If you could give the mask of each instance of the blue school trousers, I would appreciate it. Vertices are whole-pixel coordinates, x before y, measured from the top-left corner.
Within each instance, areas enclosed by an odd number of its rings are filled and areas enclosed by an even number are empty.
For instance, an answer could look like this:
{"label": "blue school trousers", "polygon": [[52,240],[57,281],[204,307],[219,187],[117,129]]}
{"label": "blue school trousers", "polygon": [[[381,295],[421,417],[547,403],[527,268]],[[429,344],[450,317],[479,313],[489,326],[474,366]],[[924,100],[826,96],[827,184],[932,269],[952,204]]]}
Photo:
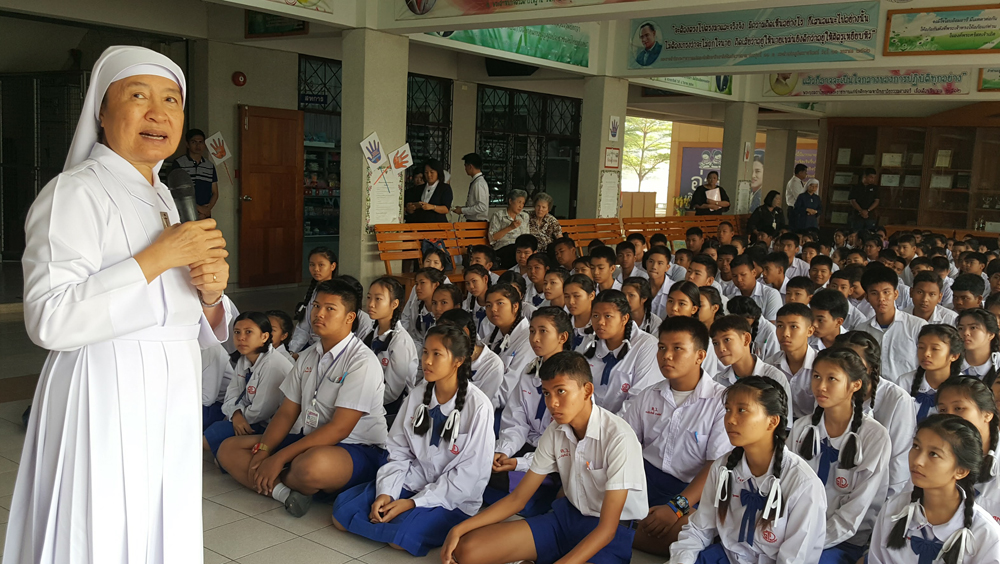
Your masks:
{"label": "blue school trousers", "polygon": [[694,564],[730,564],[728,557],[724,549],[720,543],[714,543],[701,551]]}
{"label": "blue school trousers", "polygon": [[[204,431],[204,436],[209,446],[213,456],[217,458],[217,452],[223,441],[231,437],[236,436],[232,421],[223,419],[215,422],[208,426]],[[259,423],[250,425],[254,433],[262,435],[266,427],[266,424]]]}
{"label": "blue school trousers", "polygon": [[[600,519],[597,517],[585,516],[570,503],[567,498],[563,497],[552,502],[552,512],[526,519],[534,540],[536,553],[535,564],[553,564],[568,553],[596,528]],[[592,564],[629,564],[632,557],[632,545],[638,521],[624,521],[617,528],[614,539],[587,561]]]}
{"label": "blue school trousers", "polygon": [[[556,498],[561,487],[561,480],[556,472],[545,477],[542,483],[526,504],[519,514],[526,518],[546,513],[551,510],[551,504]],[[495,504],[515,489],[526,473],[518,471],[492,473],[490,480],[484,492],[484,502],[490,505]],[[511,458],[518,458],[535,451],[536,447],[527,443]]]}
{"label": "blue school trousers", "polygon": [[819,564],[855,564],[865,553],[866,547],[852,545],[846,542],[844,542],[834,547],[823,550]]}
{"label": "blue school trousers", "polygon": [[[452,527],[470,517],[458,509],[448,510],[442,507],[416,507],[399,515],[388,523],[371,523],[369,517],[372,505],[376,498],[376,483],[372,481],[366,484],[360,484],[340,494],[334,504],[333,511],[333,518],[350,532],[375,541],[394,544],[414,556],[423,557],[433,548],[441,547]],[[409,499],[416,494],[404,489],[400,495],[400,499]]]}
{"label": "blue school trousers", "polygon": [[222,411],[222,402],[217,402],[209,406],[203,406],[203,433],[214,423],[225,420],[225,416]]}
{"label": "blue school trousers", "polygon": [[664,505],[674,497],[682,492],[689,484],[657,468],[644,459],[644,468],[646,479],[646,488],[649,506],[651,507]]}

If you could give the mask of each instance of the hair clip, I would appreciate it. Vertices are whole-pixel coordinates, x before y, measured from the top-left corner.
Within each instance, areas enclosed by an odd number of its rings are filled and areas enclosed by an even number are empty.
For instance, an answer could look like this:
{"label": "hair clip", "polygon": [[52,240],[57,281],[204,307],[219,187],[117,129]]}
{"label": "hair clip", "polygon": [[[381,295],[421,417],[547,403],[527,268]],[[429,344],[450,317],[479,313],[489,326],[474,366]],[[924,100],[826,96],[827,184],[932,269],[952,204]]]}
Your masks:
{"label": "hair clip", "polygon": [[943,545],[941,550],[935,559],[936,560],[940,559],[942,555],[948,553],[955,543],[959,543],[959,549],[956,560],[956,564],[961,564],[964,562],[965,552],[973,552],[975,538],[973,532],[968,528],[963,527],[952,533]]}
{"label": "hair clip", "polygon": [[414,419],[413,424],[413,428],[416,429],[421,425],[425,418],[425,417],[429,416],[429,407],[425,404],[421,404],[417,409]]}
{"label": "hair clip", "polygon": [[726,501],[729,496],[729,485],[733,472],[727,466],[721,466],[719,473],[715,499],[714,500],[714,506],[718,509],[720,501]]}
{"label": "hair clip", "polygon": [[763,519],[767,520],[771,509],[774,508],[775,512],[775,517],[780,517],[782,510],[782,501],[783,503],[780,480],[772,475],[773,478],[769,494],[762,515]]}
{"label": "hair clip", "polygon": [[449,415],[442,429],[442,434],[443,434],[453,428],[454,430],[451,434],[449,448],[454,447],[455,444],[460,431],[460,418],[461,412],[457,409],[453,409]]}

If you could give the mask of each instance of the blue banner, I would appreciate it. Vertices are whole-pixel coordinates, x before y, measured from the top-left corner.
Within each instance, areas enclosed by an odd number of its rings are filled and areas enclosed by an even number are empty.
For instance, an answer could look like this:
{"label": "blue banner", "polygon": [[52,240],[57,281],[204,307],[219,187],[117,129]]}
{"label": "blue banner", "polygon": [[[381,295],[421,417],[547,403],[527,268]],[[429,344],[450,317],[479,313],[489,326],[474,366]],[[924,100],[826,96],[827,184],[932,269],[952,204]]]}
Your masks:
{"label": "blue banner", "polygon": [[879,1],[772,8],[631,20],[628,69],[717,67],[766,64],[793,64],[873,60],[876,49],[879,14]]}

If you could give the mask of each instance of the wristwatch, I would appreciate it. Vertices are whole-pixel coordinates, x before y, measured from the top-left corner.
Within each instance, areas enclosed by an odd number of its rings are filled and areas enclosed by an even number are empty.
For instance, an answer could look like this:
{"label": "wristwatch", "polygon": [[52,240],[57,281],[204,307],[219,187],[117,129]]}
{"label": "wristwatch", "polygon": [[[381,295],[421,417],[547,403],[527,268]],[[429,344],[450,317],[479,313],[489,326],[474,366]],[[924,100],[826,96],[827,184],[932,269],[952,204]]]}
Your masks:
{"label": "wristwatch", "polygon": [[269,452],[269,449],[267,445],[261,442],[257,442],[252,449],[252,455],[256,454],[260,451]]}
{"label": "wristwatch", "polygon": [[683,515],[688,515],[690,511],[690,507],[688,499],[682,495],[677,495],[673,497],[671,501]]}

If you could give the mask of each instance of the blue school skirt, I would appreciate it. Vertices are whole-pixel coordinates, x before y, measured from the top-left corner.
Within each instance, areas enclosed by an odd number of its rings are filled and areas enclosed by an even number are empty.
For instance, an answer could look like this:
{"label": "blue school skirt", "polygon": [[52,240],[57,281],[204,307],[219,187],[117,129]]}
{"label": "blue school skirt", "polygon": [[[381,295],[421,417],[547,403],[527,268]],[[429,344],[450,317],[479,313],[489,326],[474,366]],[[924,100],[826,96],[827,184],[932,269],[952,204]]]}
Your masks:
{"label": "blue school skirt", "polygon": [[731,564],[724,549],[720,543],[714,543],[701,551],[694,564]]}
{"label": "blue school skirt", "polygon": [[225,420],[225,416],[222,411],[222,402],[217,402],[209,406],[203,406],[203,432],[207,430],[214,423]]}
{"label": "blue school skirt", "polygon": [[[217,457],[218,450],[223,441],[231,437],[236,436],[232,421],[223,419],[215,422],[208,426],[204,431],[204,435],[207,442],[214,457]],[[263,434],[267,424],[257,423],[250,426],[256,434]]]}
{"label": "blue school skirt", "polygon": [[648,501],[650,507],[664,505],[674,497],[682,492],[689,484],[657,468],[644,459],[644,468],[646,479],[646,489]]}
{"label": "blue school skirt", "polygon": [[[536,556],[535,564],[553,564],[568,553],[597,527],[600,518],[583,515],[563,496],[552,503],[552,512],[524,520],[530,528],[535,544]],[[631,521],[628,526],[619,525],[613,540],[587,561],[593,564],[629,564],[632,557],[632,545],[638,521]]]}
{"label": "blue school skirt", "polygon": [[863,546],[857,546],[844,542],[834,547],[823,550],[819,564],[854,564],[860,560],[865,553],[866,548]]}
{"label": "blue school skirt", "polygon": [[[470,517],[458,509],[448,510],[441,507],[416,507],[399,515],[388,523],[371,523],[369,517],[372,505],[376,498],[376,483],[372,481],[366,484],[357,485],[339,495],[333,507],[333,518],[351,533],[379,542],[395,544],[414,556],[425,556],[432,548],[441,547],[452,527]],[[415,494],[404,489],[400,495],[400,499],[409,499]]]}

